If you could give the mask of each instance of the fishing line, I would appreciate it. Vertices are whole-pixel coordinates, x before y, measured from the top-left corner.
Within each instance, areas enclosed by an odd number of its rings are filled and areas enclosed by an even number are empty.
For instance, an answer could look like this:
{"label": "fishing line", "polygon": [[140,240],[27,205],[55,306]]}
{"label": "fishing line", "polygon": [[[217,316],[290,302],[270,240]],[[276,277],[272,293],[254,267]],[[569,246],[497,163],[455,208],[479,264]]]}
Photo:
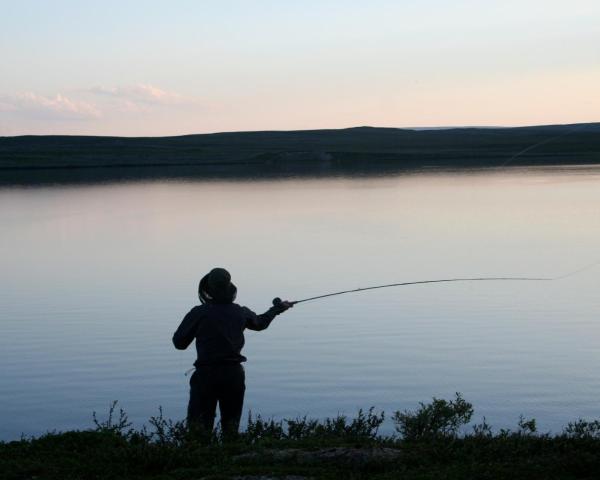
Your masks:
{"label": "fishing line", "polygon": [[570,277],[575,275],[593,268],[599,265],[600,265],[600,260],[591,264],[561,276],[556,277],[552,280],[559,280]]}
{"label": "fishing line", "polygon": [[510,157],[504,162],[500,166],[500,168],[507,166],[511,162],[515,159],[524,154],[532,150],[541,145],[549,143],[554,140],[558,139],[571,134],[578,130],[585,128],[588,125],[578,125],[573,128],[569,130],[558,135],[547,138],[544,139],[523,149]]}
{"label": "fishing line", "polygon": [[[292,305],[324,298],[376,289],[414,285],[455,282],[494,281],[552,281],[559,280],[570,277],[599,265],[600,260],[584,267],[560,276],[554,277],[489,277],[461,278],[441,279],[418,281],[396,283],[359,288],[324,294],[290,302]],[[587,127],[589,125],[577,125],[572,128],[558,135],[546,138],[523,149],[510,157],[501,164],[500,168],[504,167],[517,158],[541,145],[549,143],[557,139],[571,134],[579,130]],[[278,297],[273,300],[273,305],[277,306],[282,303],[281,299]]]}
{"label": "fishing line", "polygon": [[[340,295],[360,292],[377,289],[413,285],[417,285],[438,283],[461,282],[490,281],[554,281],[563,279],[577,274],[590,269],[596,266],[600,265],[600,260],[596,262],[563,275],[552,277],[484,277],[462,278],[440,279],[404,282],[365,287],[334,292],[315,296],[299,300],[289,302],[291,305]],[[278,296],[273,301],[273,305],[278,306],[283,302]]]}

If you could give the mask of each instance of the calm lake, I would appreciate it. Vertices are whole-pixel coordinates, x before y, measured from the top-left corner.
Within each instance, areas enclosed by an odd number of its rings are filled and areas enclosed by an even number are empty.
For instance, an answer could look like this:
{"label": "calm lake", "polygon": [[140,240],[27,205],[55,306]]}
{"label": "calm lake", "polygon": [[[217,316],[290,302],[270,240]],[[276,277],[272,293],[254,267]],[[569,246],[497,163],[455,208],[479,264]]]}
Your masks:
{"label": "calm lake", "polygon": [[[172,333],[197,299],[197,281],[215,265],[229,269],[238,288],[238,302],[260,312],[268,308],[273,297],[298,299],[335,291],[380,284],[454,277],[505,276],[559,276],[600,260],[600,169],[588,166],[451,172],[422,171],[381,177],[228,181],[153,181],[35,187],[0,187],[0,439],[11,439],[56,430],[89,428],[94,409],[102,417],[115,399],[138,426],[163,407],[166,417],[184,418],[190,378],[183,375],[194,362],[195,350],[176,351],[171,344]],[[565,279],[548,282],[488,282],[437,284],[384,289],[304,303],[277,318],[267,331],[246,333],[247,389],[244,418],[249,410],[270,417],[353,415],[362,406],[392,411],[410,409],[434,396],[448,398],[460,391],[475,407],[475,420],[486,419],[494,428],[515,427],[520,414],[536,418],[541,431],[559,431],[570,419],[600,417],[600,270],[597,266]],[[394,431],[389,422],[384,433]]]}

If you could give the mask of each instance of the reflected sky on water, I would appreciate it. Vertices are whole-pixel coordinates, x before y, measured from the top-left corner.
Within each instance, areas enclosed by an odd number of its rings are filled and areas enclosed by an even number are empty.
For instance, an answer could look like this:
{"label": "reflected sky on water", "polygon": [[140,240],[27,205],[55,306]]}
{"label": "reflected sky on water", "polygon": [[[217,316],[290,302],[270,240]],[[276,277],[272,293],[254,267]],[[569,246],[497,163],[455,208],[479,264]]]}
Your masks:
{"label": "reflected sky on water", "polygon": [[[92,410],[104,413],[112,400],[117,400],[138,425],[163,406],[166,416],[183,418],[188,394],[185,373],[195,359],[193,349],[181,353],[171,346],[171,335],[185,313],[196,303],[197,280],[213,266],[228,267],[239,290],[238,302],[258,311],[266,309],[274,296],[297,299],[334,291],[395,282],[470,276],[557,276],[600,260],[600,168],[570,167],[469,172],[421,172],[378,178],[297,179],[250,181],[156,181],[30,188],[5,186],[0,191],[0,320],[3,333],[0,337],[0,437],[6,439],[50,430],[90,427]],[[266,332],[247,332],[247,392],[245,409],[267,416],[284,417],[350,414],[371,405],[389,412],[413,407],[433,396],[448,397],[459,391],[475,405],[477,420],[484,415],[494,427],[515,426],[520,414],[537,418],[541,430],[557,430],[577,417],[600,417],[600,349],[600,300],[598,293],[599,267],[560,281],[441,284],[377,290],[302,304],[278,318]]]}

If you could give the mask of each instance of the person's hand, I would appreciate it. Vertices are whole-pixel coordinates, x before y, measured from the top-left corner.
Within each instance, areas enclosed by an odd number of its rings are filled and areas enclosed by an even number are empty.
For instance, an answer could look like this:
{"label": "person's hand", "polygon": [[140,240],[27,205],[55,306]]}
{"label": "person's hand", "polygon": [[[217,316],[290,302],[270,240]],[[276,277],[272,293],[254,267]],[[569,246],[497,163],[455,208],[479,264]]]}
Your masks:
{"label": "person's hand", "polygon": [[290,308],[292,308],[294,304],[294,302],[288,300],[279,302],[275,305],[278,310],[278,313],[282,313]]}

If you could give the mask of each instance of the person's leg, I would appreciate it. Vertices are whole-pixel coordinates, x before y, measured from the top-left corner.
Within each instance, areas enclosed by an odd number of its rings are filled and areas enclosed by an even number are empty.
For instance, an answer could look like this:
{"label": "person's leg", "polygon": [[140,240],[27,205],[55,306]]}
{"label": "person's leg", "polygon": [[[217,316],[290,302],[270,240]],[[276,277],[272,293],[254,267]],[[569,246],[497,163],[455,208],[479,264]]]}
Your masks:
{"label": "person's leg", "polygon": [[218,397],[221,419],[221,426],[224,437],[237,435],[242,412],[245,390],[245,373],[242,365],[233,365],[223,366]]}
{"label": "person's leg", "polygon": [[216,411],[217,401],[217,386],[215,383],[215,373],[210,366],[197,367],[190,380],[190,396],[187,419],[189,429],[195,431],[201,431],[207,435],[212,433]]}

